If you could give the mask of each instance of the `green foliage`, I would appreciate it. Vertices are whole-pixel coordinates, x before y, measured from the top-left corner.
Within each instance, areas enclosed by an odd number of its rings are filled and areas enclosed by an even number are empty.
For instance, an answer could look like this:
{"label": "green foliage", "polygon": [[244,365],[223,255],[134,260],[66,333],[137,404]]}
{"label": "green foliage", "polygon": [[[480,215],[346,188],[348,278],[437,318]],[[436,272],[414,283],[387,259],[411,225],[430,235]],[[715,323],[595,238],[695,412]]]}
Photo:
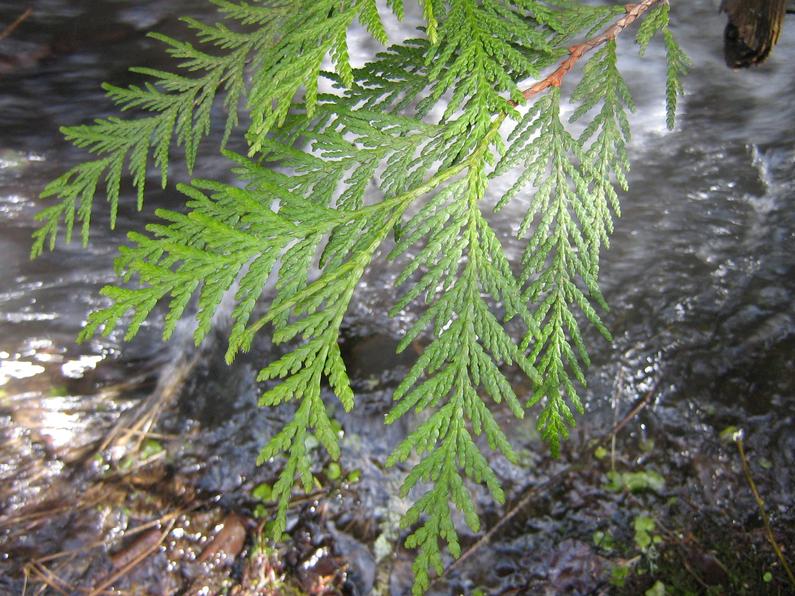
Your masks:
{"label": "green foliage", "polygon": [[684,93],[681,80],[691,65],[690,60],[679,46],[669,28],[669,19],[670,7],[667,2],[663,2],[650,12],[639,27],[636,39],[639,46],[641,55],[645,54],[646,50],[655,34],[659,32],[663,32],[667,61],[666,92],[666,122],[669,129],[673,129],[675,124],[675,118],[678,96]]}
{"label": "green foliage", "polygon": [[95,160],[80,164],[49,184],[42,193],[42,197],[60,197],[60,202],[41,211],[38,216],[43,225],[34,235],[33,256],[40,254],[47,243],[53,249],[61,220],[66,224],[65,240],[70,241],[74,222],[81,222],[83,244],[88,242],[93,197],[104,178],[106,196],[111,205],[111,228],[115,225],[123,171],[126,164],[137,192],[139,210],[142,205],[149,159],[161,170],[161,184],[166,187],[172,143],[184,148],[187,171],[193,171],[200,141],[210,132],[211,111],[218,93],[225,92],[224,106],[228,109],[224,142],[238,123],[238,106],[245,89],[245,69],[252,53],[271,46],[288,13],[289,2],[267,8],[214,0],[224,17],[257,27],[246,33],[233,32],[222,22],[210,26],[191,19],[185,19],[207,49],[219,52],[211,54],[188,43],[158,34],[150,35],[167,46],[167,52],[179,62],[180,72],[175,73],[147,68],[134,68],[133,72],[149,77],[153,82],[121,88],[108,84],[104,86],[109,98],[122,110],[141,109],[154,115],[127,119],[116,118],[101,119],[90,125],[64,127],[62,131],[68,140],[98,156]]}
{"label": "green foliage", "polygon": [[614,471],[608,472],[608,483],[605,488],[612,491],[619,491],[626,490],[630,492],[639,492],[648,490],[659,493],[664,489],[665,481],[663,477],[657,472],[650,470],[643,470],[634,472],[618,472]]}
{"label": "green foliage", "polygon": [[253,498],[259,501],[264,502],[269,502],[272,498],[272,486],[267,483],[260,483],[253,489],[251,494]]}
{"label": "green foliage", "polygon": [[398,283],[405,283],[418,268],[425,270],[418,281],[407,290],[392,310],[396,312],[424,293],[436,299],[407,332],[397,349],[402,350],[427,326],[433,327],[435,338],[393,394],[396,405],[386,417],[389,424],[411,410],[433,412],[395,450],[388,460],[388,466],[407,460],[414,451],[422,458],[405,479],[400,492],[405,496],[422,480],[433,485],[403,517],[402,526],[407,528],[424,519],[406,540],[406,546],[420,550],[414,565],[417,593],[426,590],[429,584],[428,569],[444,570],[438,540],[445,540],[452,555],[459,556],[460,549],[448,500],[461,512],[472,531],[480,530],[474,502],[462,478],[485,484],[496,501],[502,503],[505,497],[494,472],[473,438],[484,433],[489,446],[515,462],[516,456],[484,398],[489,397],[496,405],[505,401],[515,417],[523,418],[523,409],[513,389],[500,372],[500,365],[516,364],[537,383],[540,379],[527,358],[506,331],[485,297],[505,305],[504,322],[518,316],[533,325],[499,242],[477,205],[485,189],[485,153],[474,153],[467,176],[433,197],[407,224],[391,256],[401,255],[423,236],[426,244],[399,276]]}
{"label": "green foliage", "polygon": [[615,538],[609,530],[607,532],[599,530],[594,532],[592,536],[593,545],[608,552],[613,551],[616,547]]}
{"label": "green foliage", "polygon": [[634,540],[637,547],[643,551],[647,550],[651,545],[654,540],[655,536],[652,534],[656,528],[656,524],[653,518],[645,515],[639,515],[633,520],[634,534]]}
{"label": "green foliage", "polygon": [[689,58],[681,49],[670,30],[666,27],[663,31],[667,56],[666,97],[666,122],[669,129],[673,129],[675,124],[675,119],[678,97],[684,93],[683,86],[681,80],[689,68],[691,63]]}
{"label": "green foliage", "polygon": [[628,578],[631,574],[632,570],[628,565],[617,565],[611,568],[610,583],[613,586],[620,588],[624,587]]}
{"label": "green foliage", "polygon": [[667,592],[665,584],[658,579],[652,586],[652,587],[645,591],[644,594],[646,596],[664,596]]}
{"label": "green foliage", "polygon": [[560,120],[559,89],[555,88],[535,103],[508,137],[510,147],[494,172],[499,175],[521,163],[524,167],[516,181],[498,202],[497,209],[502,208],[529,184],[535,187],[535,196],[519,227],[518,236],[530,235],[522,260],[518,282],[522,287],[522,302],[537,305],[531,317],[539,333],[528,333],[522,343],[522,350],[532,346],[531,361],[536,362],[542,380],[528,402],[530,406],[545,401],[538,423],[539,430],[555,452],[559,450],[559,440],[568,434],[567,425],[575,424],[571,406],[582,414],[582,405],[572,380],[585,385],[583,367],[590,363],[579,325],[572,311],[574,306],[609,339],[609,334],[590,301],[606,308],[594,275],[596,267],[590,245],[598,240],[600,224],[590,225],[593,220],[610,215],[607,208],[597,203],[604,200],[604,193],[592,193],[590,189],[611,184],[601,177],[582,147],[566,129]]}
{"label": "green foliage", "polygon": [[[599,256],[619,212],[617,189],[627,187],[630,93],[618,69],[616,40],[610,36],[586,60],[583,76],[571,95],[576,107],[570,120],[584,123],[578,137],[561,118],[562,91],[556,84],[526,104],[522,81],[536,78],[568,55],[568,45],[598,33],[624,10],[620,7],[595,7],[569,0],[419,0],[425,21],[424,36],[391,45],[360,69],[350,66],[346,36],[356,20],[383,46],[389,41],[375,0],[214,1],[223,19],[212,26],[186,18],[197,45],[157,35],[178,63],[177,72],[138,68],[150,82],[125,88],[105,85],[109,98],[121,108],[142,114],[63,129],[67,138],[95,156],[49,184],[42,194],[60,200],[41,211],[32,254],[54,246],[62,223],[68,240],[76,223],[87,243],[94,195],[104,187],[114,225],[125,169],[129,172],[141,206],[149,165],[156,166],[165,187],[174,145],[183,149],[189,172],[196,166],[200,142],[209,135],[216,97],[227,114],[221,148],[240,125],[239,110],[245,105],[247,156],[227,152],[237,184],[198,179],[177,188],[186,198],[184,211],[157,211],[160,222],[130,235],[115,264],[124,283],[102,289],[110,304],[90,315],[80,340],[124,326],[128,340],[153,313],[163,314],[163,337],[168,338],[186,315],[195,318],[194,339],[198,345],[213,328],[223,300],[232,303],[227,361],[251,347],[257,333],[267,327],[274,343],[288,346],[283,356],[263,367],[257,379],[267,385],[259,404],[292,411],[292,418],[265,445],[258,460],[280,466],[279,476],[267,492],[278,508],[270,532],[277,539],[285,531],[287,509],[296,481],[308,492],[316,485],[312,445],[321,445],[329,457],[325,478],[340,478],[338,426],[332,421],[324,391],[326,383],[346,411],[354,408],[354,396],[339,347],[339,329],[360,279],[381,248],[391,242],[389,257],[404,265],[395,285],[402,289],[390,313],[420,312],[400,341],[399,351],[421,337],[430,343],[394,393],[386,424],[415,412],[419,422],[388,458],[388,465],[409,469],[401,491],[416,498],[403,520],[407,546],[417,549],[414,593],[422,593],[445,567],[442,545],[455,557],[461,549],[456,528],[459,512],[473,532],[480,529],[473,485],[482,485],[500,504],[506,499],[497,474],[483,452],[488,448],[515,462],[515,454],[499,420],[504,407],[517,419],[538,404],[538,429],[556,454],[582,408],[580,394],[589,360],[583,325],[588,324],[610,339],[599,312],[608,308],[598,288]],[[668,57],[666,92],[670,127],[687,61],[668,30],[668,4],[660,1],[647,15],[636,36],[642,52],[661,30]],[[524,212],[517,234],[526,243],[520,263],[512,265],[485,212],[489,188],[502,175],[512,180],[495,209],[520,201]],[[518,395],[504,372],[510,366],[522,372],[534,388],[531,396]],[[401,19],[406,9],[402,0],[389,0],[388,7]],[[318,79],[326,78],[334,91],[321,94]],[[335,72],[321,70],[328,57]]]}
{"label": "green foliage", "polygon": [[161,443],[153,439],[147,439],[142,445],[139,453],[141,460],[147,460],[165,451]]}

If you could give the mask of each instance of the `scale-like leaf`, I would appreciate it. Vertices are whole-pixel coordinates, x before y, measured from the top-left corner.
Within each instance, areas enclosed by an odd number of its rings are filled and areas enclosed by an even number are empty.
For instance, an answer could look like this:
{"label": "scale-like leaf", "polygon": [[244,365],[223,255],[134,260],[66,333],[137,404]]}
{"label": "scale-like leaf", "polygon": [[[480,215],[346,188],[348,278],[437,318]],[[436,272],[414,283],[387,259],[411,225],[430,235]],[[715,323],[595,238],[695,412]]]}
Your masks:
{"label": "scale-like leaf", "polygon": [[[590,359],[584,322],[609,338],[599,313],[607,307],[598,287],[599,259],[619,210],[617,189],[627,187],[630,93],[619,72],[615,34],[645,11],[637,37],[642,52],[661,31],[668,58],[666,94],[670,127],[688,62],[668,28],[668,2],[648,0],[628,7],[598,6],[572,0],[420,0],[425,33],[386,48],[361,68],[351,67],[348,33],[356,20],[382,45],[389,41],[376,0],[213,0],[224,20],[213,25],[185,19],[198,41],[196,45],[157,35],[178,62],[177,72],[138,68],[150,82],[123,88],[106,85],[107,94],[121,109],[143,111],[143,117],[111,118],[65,129],[66,138],[94,155],[49,184],[42,195],[61,199],[41,212],[32,254],[54,247],[62,224],[69,240],[76,223],[87,242],[94,194],[104,188],[115,222],[123,178],[129,174],[141,205],[150,166],[158,168],[162,185],[168,182],[172,147],[182,147],[189,171],[197,165],[199,144],[210,132],[216,103],[227,110],[223,145],[238,126],[241,103],[247,108],[247,157],[229,152],[235,184],[200,179],[178,187],[186,198],[184,210],[158,210],[159,222],[130,235],[115,264],[123,283],[101,290],[110,304],[90,315],[80,339],[124,325],[129,340],[153,312],[162,312],[164,338],[191,316],[197,345],[217,326],[222,303],[231,303],[227,360],[252,347],[257,334],[267,329],[274,344],[284,344],[282,355],[259,370],[262,406],[284,408],[287,421],[265,444],[258,462],[281,466],[272,490],[277,504],[272,537],[282,536],[295,484],[312,491],[318,457],[339,458],[339,435],[326,394],[332,392],[346,411],[356,404],[339,343],[340,328],[361,277],[392,238],[389,258],[403,260],[392,315],[417,310],[397,348],[428,343],[395,392],[386,423],[417,413],[420,420],[386,463],[408,468],[401,492],[418,496],[403,518],[407,547],[416,548],[414,593],[421,594],[444,569],[444,546],[454,558],[461,553],[455,511],[475,533],[481,526],[474,491],[479,484],[500,504],[506,499],[497,471],[486,454],[491,449],[513,463],[517,458],[501,422],[504,411],[521,420],[527,407],[541,405],[536,425],[555,453],[583,408],[580,396]],[[521,212],[517,235],[526,242],[520,263],[512,264],[484,213],[490,184],[505,174],[511,179],[495,207],[498,212],[512,202]],[[572,94],[574,120],[585,126],[577,138],[561,120],[561,78],[587,51],[592,53]],[[537,79],[557,64],[557,73],[524,90],[524,79]],[[406,11],[403,0],[388,0],[387,5],[399,19]],[[522,395],[513,381],[521,373],[533,388]],[[325,457],[307,449],[313,438],[323,447]],[[331,92],[321,92],[320,77],[330,83]]]}

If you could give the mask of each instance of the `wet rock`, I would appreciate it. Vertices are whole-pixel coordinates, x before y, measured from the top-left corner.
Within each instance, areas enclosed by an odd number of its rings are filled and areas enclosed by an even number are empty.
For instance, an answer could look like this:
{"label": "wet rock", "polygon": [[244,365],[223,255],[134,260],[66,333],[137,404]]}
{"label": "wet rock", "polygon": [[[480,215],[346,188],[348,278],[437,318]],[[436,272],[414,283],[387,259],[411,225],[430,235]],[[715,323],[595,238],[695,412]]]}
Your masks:
{"label": "wet rock", "polygon": [[223,527],[215,537],[202,552],[198,559],[199,563],[211,562],[217,565],[223,565],[231,563],[241,552],[245,543],[247,533],[243,518],[234,513],[230,513],[223,521]]}
{"label": "wet rock", "polygon": [[589,594],[606,571],[607,563],[602,557],[598,555],[590,545],[576,540],[564,540],[548,560],[548,586],[545,594]]}
{"label": "wet rock", "polygon": [[721,585],[725,586],[730,584],[730,577],[725,567],[712,553],[704,552],[694,548],[690,548],[687,553],[689,564],[693,571],[708,585],[713,586],[717,586]]}
{"label": "wet rock", "polygon": [[310,594],[325,594],[338,592],[345,579],[347,572],[347,566],[344,559],[331,555],[328,547],[322,547],[315,550],[308,559],[303,562],[297,571],[298,578],[304,590]]}
{"label": "wet rock", "polygon": [[371,391],[376,388],[397,384],[406,370],[415,362],[421,349],[418,345],[412,344],[398,354],[397,350],[399,340],[389,335],[381,333],[375,333],[364,337],[350,336],[344,338],[342,349],[342,355],[348,369],[352,382],[359,391]]}
{"label": "wet rock", "polygon": [[355,594],[369,594],[374,586],[376,567],[375,560],[369,549],[363,544],[348,534],[337,530],[332,523],[328,523],[328,529],[334,539],[336,552],[344,558],[348,566],[348,572],[347,583]]}

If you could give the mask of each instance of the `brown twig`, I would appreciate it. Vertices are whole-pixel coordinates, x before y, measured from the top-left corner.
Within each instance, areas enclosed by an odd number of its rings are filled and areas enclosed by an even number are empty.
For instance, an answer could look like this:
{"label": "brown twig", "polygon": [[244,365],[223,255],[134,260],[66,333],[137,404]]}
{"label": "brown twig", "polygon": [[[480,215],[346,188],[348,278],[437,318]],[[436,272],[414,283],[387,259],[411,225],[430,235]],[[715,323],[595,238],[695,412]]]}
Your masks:
{"label": "brown twig", "polygon": [[40,557],[33,560],[33,563],[42,564],[55,560],[66,558],[72,558],[91,549],[103,546],[106,542],[103,540],[97,540],[86,545],[72,549],[61,551]]}
{"label": "brown twig", "polygon": [[9,36],[28,18],[29,18],[33,11],[33,7],[28,7],[16,20],[0,32],[0,40],[2,40]]}
{"label": "brown twig", "polygon": [[742,434],[738,432],[735,437],[735,441],[740,457],[744,474],[748,485],[752,493],[757,505],[764,524],[767,538],[782,565],[791,584],[795,589],[795,575],[785,558],[781,549],[773,533],[770,523],[769,517],[766,511],[765,503],[760,494],[751,473],[750,466],[744,448]]}
{"label": "brown twig", "polygon": [[168,440],[175,440],[180,438],[180,435],[171,434],[167,434],[148,431],[143,431],[132,428],[122,428],[119,432],[120,438],[125,439],[130,435],[137,436],[141,436],[145,439]]}
{"label": "brown twig", "polygon": [[[613,419],[614,428],[617,424],[617,420],[619,400],[623,392],[624,368],[622,365],[619,370],[612,399]],[[615,473],[616,438],[616,434],[613,434],[611,441],[611,456],[610,460],[611,464],[611,471]]]}
{"label": "brown twig", "polygon": [[646,408],[656,394],[659,386],[659,378],[644,396],[637,400],[628,413],[616,424],[613,427],[609,433],[601,437],[592,447],[603,445],[609,440],[613,440],[618,433],[634,418],[644,409]]}
{"label": "brown twig", "polygon": [[32,524],[34,528],[37,523],[51,519],[54,515],[68,511],[72,512],[90,507],[98,503],[100,499],[94,501],[82,501],[76,504],[71,503],[55,507],[45,510],[40,510],[29,513],[16,514],[0,519],[0,528],[4,528],[12,526],[19,526],[23,524]]}
{"label": "brown twig", "polygon": [[578,44],[569,47],[569,56],[560,63],[556,70],[530,87],[521,92],[526,100],[551,87],[559,87],[563,79],[583,56],[603,44],[615,39],[625,29],[631,25],[640,17],[655,5],[668,0],[643,0],[637,4],[631,3],[625,5],[625,15],[619,19],[608,28],[598,35]]}

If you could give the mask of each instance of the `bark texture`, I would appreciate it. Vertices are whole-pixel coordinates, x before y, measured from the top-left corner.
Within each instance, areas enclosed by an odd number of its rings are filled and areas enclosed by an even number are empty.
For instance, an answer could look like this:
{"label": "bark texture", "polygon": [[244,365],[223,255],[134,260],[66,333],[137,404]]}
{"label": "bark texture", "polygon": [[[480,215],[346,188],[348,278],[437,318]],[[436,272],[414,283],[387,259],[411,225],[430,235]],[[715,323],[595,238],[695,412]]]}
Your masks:
{"label": "bark texture", "polygon": [[723,0],[721,8],[728,16],[728,22],[724,34],[724,52],[727,65],[732,68],[742,68],[761,63],[768,57],[779,38],[786,12],[787,0]]}

